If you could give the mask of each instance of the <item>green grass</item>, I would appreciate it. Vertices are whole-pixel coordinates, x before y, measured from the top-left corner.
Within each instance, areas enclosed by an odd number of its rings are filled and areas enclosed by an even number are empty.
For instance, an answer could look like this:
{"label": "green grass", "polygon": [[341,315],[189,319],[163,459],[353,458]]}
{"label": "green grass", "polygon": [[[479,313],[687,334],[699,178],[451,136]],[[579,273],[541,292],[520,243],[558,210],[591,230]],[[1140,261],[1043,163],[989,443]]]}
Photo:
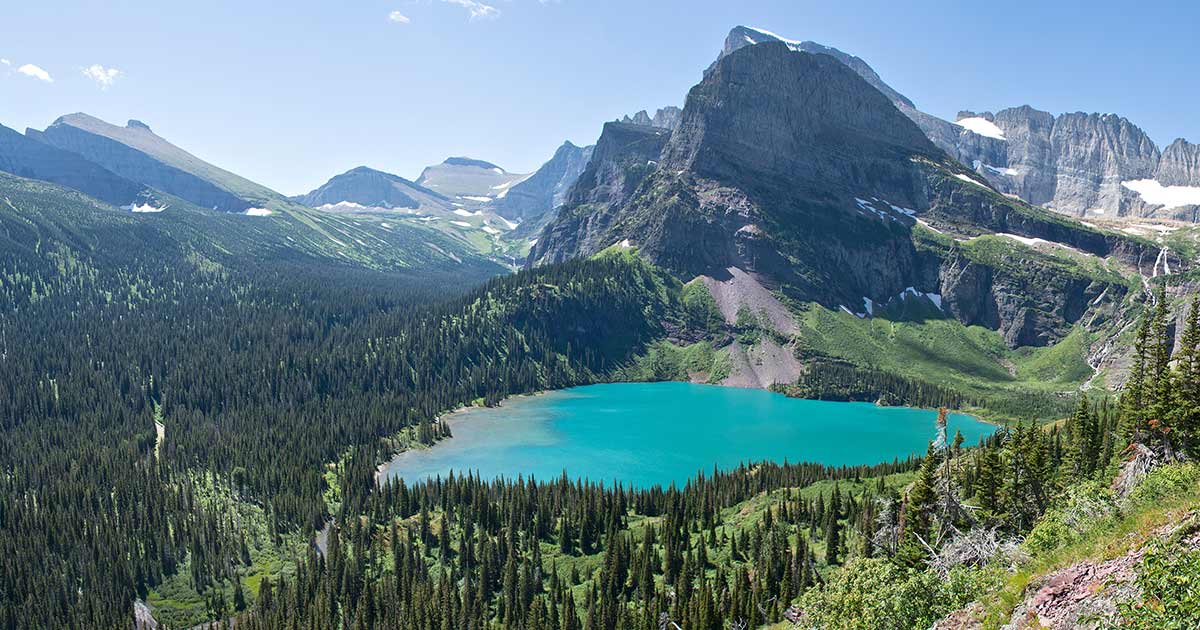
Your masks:
{"label": "green grass", "polygon": [[806,355],[838,358],[861,366],[889,372],[955,389],[970,399],[983,401],[984,413],[990,410],[999,415],[1019,407],[1022,398],[1032,393],[1048,400],[1063,399],[1060,411],[1069,409],[1069,399],[1092,373],[1085,359],[1090,336],[1079,328],[1052,347],[1010,350],[999,333],[979,326],[965,326],[953,319],[929,319],[913,321],[895,321],[880,317],[863,319],[814,304],[799,315],[801,350]]}

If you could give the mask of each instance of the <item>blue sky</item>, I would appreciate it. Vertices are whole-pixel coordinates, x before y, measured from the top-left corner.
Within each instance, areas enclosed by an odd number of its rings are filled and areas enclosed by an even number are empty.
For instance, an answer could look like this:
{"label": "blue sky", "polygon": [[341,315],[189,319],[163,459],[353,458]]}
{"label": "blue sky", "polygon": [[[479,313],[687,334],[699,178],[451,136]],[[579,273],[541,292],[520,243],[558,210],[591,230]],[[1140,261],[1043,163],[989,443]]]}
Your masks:
{"label": "blue sky", "polygon": [[993,110],[1027,103],[1052,112],[1081,111],[1116,112],[1139,124],[1161,146],[1180,136],[1200,142],[1200,41],[1193,32],[1200,19],[1200,3],[1128,2],[967,2],[872,2],[613,0],[297,0],[288,3],[222,0],[183,2],[155,0],[8,0],[0,26],[0,125],[43,128],[61,114],[82,110],[118,124],[136,117],[173,142],[210,161],[288,194],[307,192],[334,174],[363,163],[415,179],[423,166],[457,154],[490,160],[512,171],[534,170],[566,138],[583,145],[595,141],[603,122],[637,110],[679,104],[717,53],[729,28],[742,23],[840,48],[866,59],[888,83],[929,112],[952,119],[959,109]]}

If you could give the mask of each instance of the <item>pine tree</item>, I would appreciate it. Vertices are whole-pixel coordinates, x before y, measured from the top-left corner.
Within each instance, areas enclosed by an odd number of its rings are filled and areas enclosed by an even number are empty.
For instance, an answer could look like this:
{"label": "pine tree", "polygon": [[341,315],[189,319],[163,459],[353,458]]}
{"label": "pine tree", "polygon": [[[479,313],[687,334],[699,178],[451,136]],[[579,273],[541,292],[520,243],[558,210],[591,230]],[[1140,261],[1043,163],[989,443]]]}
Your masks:
{"label": "pine tree", "polygon": [[826,562],[830,565],[837,565],[839,556],[841,552],[841,526],[840,522],[841,502],[841,495],[839,486],[835,483],[828,508],[825,530],[826,552]]}
{"label": "pine tree", "polygon": [[926,545],[930,545],[931,534],[933,527],[933,518],[937,505],[937,493],[938,474],[941,458],[933,442],[931,442],[917,477],[909,491],[904,514],[904,523],[897,555],[898,561],[909,566],[917,566],[929,555]]}

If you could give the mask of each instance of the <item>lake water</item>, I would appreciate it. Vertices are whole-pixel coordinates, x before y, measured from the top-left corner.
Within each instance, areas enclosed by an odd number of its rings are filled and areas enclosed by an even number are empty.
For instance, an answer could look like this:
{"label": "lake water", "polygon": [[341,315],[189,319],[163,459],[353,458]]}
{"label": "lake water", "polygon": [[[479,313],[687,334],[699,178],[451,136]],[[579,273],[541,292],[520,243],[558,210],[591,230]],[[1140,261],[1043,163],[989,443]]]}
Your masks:
{"label": "lake water", "polygon": [[[765,460],[797,462],[808,461],[834,465],[874,464],[925,453],[929,441],[935,437],[936,411],[849,403],[796,399],[761,390],[667,382],[601,384],[506,400],[502,407],[464,410],[447,417],[454,436],[430,448],[399,453],[387,466],[383,475],[413,481],[472,470],[486,477],[532,475],[541,480],[557,478],[565,469],[569,476],[644,486],[684,482],[700,471],[735,468],[739,463]],[[970,446],[996,428],[965,414],[951,414],[948,420],[950,437],[959,429]]]}

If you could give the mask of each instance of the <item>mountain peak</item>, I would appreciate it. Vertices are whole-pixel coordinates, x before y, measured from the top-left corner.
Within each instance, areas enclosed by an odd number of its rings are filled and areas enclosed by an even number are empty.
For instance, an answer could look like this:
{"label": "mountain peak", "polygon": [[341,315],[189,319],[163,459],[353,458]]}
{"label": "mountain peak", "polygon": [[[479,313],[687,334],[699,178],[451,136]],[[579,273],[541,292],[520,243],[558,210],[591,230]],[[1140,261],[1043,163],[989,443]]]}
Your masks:
{"label": "mountain peak", "polygon": [[475,167],[492,170],[498,169],[502,172],[507,172],[500,167],[487,161],[466,157],[461,156],[457,157],[449,157],[442,163],[448,165]]}
{"label": "mountain peak", "polygon": [[742,48],[772,42],[782,43],[795,51],[829,55],[847,66],[890,99],[896,106],[915,109],[913,102],[884,82],[871,66],[858,57],[835,48],[811,41],[803,41],[787,38],[762,28],[739,25],[733,28],[726,38],[723,49],[717,60],[706,70],[706,74],[715,68],[720,59]]}
{"label": "mountain peak", "polygon": [[139,120],[134,119],[130,119],[127,123],[127,128],[136,129],[141,129],[150,132],[152,132],[151,128],[145,123]]}

